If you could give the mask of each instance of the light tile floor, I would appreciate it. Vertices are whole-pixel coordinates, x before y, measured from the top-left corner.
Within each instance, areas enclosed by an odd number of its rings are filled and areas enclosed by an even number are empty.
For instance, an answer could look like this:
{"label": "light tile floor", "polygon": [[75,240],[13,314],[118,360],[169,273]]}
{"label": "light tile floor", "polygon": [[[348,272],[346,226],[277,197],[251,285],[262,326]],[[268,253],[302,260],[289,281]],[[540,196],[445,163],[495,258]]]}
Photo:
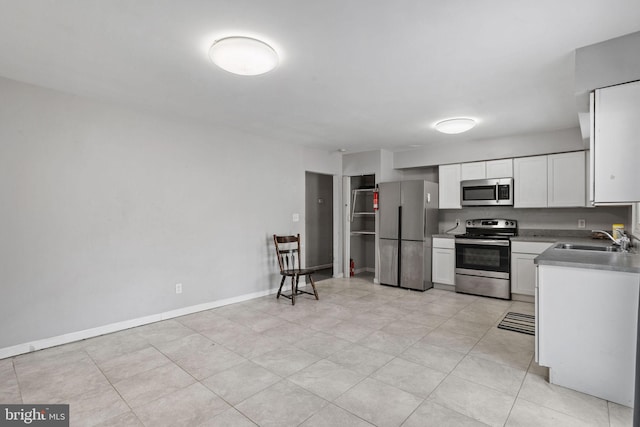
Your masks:
{"label": "light tile floor", "polygon": [[507,311],[533,312],[532,304],[483,298],[434,289],[421,293],[382,286],[357,278],[324,280],[318,284],[319,302],[308,296],[299,297],[294,307],[286,298],[265,297],[0,361],[0,403],[70,403],[72,426],[324,426],[504,426],[631,426],[632,409],[547,383],[547,370],[534,364],[534,337],[495,328]]}

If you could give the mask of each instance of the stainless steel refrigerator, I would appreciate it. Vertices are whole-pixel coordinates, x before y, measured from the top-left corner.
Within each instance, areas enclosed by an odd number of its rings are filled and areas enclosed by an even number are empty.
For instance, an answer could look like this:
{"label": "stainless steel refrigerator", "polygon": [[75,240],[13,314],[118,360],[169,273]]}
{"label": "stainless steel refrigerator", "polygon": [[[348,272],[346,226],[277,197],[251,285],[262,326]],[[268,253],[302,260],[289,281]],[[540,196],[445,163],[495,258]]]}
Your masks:
{"label": "stainless steel refrigerator", "polygon": [[438,233],[438,184],[421,180],[379,183],[379,225],[380,280],[382,284],[424,291],[434,286],[431,280],[432,252],[432,235]]}

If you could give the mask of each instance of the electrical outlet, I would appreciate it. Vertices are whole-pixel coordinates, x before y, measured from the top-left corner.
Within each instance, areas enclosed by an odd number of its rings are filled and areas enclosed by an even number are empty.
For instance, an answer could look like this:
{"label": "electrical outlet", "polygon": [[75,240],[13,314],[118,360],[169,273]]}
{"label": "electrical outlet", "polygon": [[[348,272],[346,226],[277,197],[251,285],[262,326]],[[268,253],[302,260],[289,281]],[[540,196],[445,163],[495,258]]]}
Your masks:
{"label": "electrical outlet", "polygon": [[183,284],[179,283],[175,285],[175,290],[176,294],[181,294],[182,292],[182,285]]}
{"label": "electrical outlet", "polygon": [[585,219],[578,219],[578,228],[585,228],[586,226]]}

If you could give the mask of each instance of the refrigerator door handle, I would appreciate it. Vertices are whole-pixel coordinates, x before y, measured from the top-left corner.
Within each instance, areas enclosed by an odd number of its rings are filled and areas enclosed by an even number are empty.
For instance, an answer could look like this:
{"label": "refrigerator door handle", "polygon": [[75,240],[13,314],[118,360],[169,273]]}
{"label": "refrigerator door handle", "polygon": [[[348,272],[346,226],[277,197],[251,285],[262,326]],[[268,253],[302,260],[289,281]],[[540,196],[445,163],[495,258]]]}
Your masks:
{"label": "refrigerator door handle", "polygon": [[398,265],[397,274],[397,280],[398,286],[402,286],[402,224],[403,220],[402,215],[402,204],[398,208],[398,250],[397,267]]}
{"label": "refrigerator door handle", "polygon": [[424,218],[423,225],[423,236],[426,240],[427,236],[427,209],[425,206],[424,211],[424,215],[423,220]]}

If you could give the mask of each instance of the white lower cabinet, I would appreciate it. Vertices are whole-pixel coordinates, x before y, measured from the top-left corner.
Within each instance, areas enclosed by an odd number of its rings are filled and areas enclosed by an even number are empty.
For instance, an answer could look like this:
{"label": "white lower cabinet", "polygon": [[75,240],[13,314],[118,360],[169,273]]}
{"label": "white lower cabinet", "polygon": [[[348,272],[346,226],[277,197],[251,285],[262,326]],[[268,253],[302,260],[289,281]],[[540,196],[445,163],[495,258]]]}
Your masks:
{"label": "white lower cabinet", "polygon": [[549,382],[623,405],[632,407],[634,402],[634,390],[638,305],[640,274],[627,272],[545,265],[538,265],[538,277],[536,307],[536,359],[541,366],[549,367]]}
{"label": "white lower cabinet", "polygon": [[516,241],[512,242],[511,255],[511,293],[525,295],[534,296],[535,292],[535,280],[536,268],[533,260],[540,254],[554,244],[550,242],[524,242]]}
{"label": "white lower cabinet", "polygon": [[432,281],[435,283],[450,285],[455,285],[455,242],[453,238],[433,238],[432,273]]}
{"label": "white lower cabinet", "polygon": [[518,253],[512,253],[511,264],[511,292],[514,293],[534,296],[535,291],[535,267],[534,260],[538,255],[534,254]]}

